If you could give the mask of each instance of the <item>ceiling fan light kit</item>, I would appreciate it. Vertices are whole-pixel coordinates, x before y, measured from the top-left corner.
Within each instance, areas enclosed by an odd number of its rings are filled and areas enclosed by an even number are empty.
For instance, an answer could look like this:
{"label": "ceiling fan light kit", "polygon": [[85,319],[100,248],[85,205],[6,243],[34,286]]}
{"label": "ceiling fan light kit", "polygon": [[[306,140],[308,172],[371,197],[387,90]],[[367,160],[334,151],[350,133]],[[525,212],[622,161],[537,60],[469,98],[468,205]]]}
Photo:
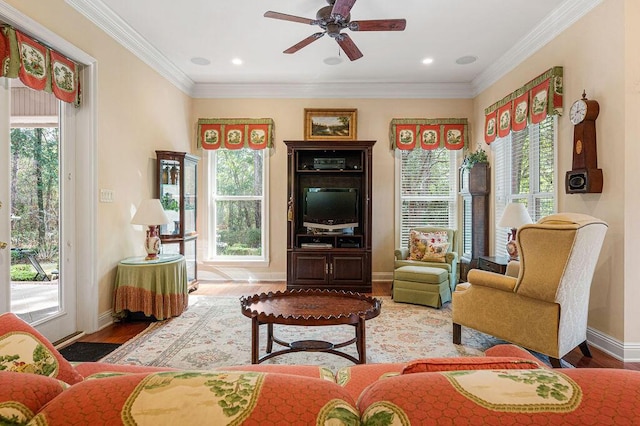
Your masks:
{"label": "ceiling fan light kit", "polygon": [[353,31],[403,31],[406,26],[406,19],[385,19],[373,20],[351,21],[350,11],[357,0],[327,0],[328,6],[323,7],[316,13],[316,20],[272,11],[267,11],[264,16],[270,18],[318,26],[325,31],[315,33],[306,38],[287,49],[283,53],[292,54],[312,43],[326,34],[333,38],[351,61],[361,58],[363,54],[358,48],[349,35],[341,32],[344,28]]}

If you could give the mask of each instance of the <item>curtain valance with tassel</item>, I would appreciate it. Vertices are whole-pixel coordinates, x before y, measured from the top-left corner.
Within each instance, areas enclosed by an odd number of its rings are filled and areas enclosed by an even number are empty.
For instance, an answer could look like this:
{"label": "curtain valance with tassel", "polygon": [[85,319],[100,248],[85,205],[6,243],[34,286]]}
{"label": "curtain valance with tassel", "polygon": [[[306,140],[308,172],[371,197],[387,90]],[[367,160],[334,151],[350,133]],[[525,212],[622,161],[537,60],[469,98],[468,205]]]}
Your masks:
{"label": "curtain valance with tassel", "polygon": [[198,136],[197,146],[202,148],[211,150],[220,149],[235,149],[248,148],[258,150],[272,147],[274,135],[274,120],[269,118],[255,119],[215,119],[199,119],[197,132]]}
{"label": "curtain valance with tassel", "polygon": [[392,119],[390,125],[390,140],[392,149],[407,150],[412,150],[418,147],[427,150],[432,150],[441,147],[451,150],[459,150],[466,147],[468,138],[468,122],[466,118],[422,119],[417,119]]}
{"label": "curtain valance with tassel", "polygon": [[80,106],[79,69],[78,64],[56,51],[44,45],[38,41],[7,25],[2,25],[0,29],[0,77],[19,78],[26,86],[35,90],[53,93],[56,98],[67,103],[72,103],[76,106]]}
{"label": "curtain valance with tassel", "polygon": [[563,107],[563,68],[558,66],[550,69],[489,107],[485,109],[485,125],[484,136],[486,144],[490,144],[498,137],[505,137],[512,131],[520,131],[525,129],[529,123],[534,124],[540,123],[549,115],[561,115]]}

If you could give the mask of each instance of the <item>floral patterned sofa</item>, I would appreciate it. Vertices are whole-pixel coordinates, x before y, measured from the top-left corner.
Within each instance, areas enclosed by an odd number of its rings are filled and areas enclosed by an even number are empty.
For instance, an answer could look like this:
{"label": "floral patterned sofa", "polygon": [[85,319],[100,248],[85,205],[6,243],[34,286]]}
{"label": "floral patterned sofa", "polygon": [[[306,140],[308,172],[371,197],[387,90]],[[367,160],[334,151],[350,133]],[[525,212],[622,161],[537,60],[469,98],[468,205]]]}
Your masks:
{"label": "floral patterned sofa", "polygon": [[92,363],[71,364],[38,332],[12,314],[1,314],[0,319],[0,424],[57,425],[200,425],[204,424],[289,425],[364,425],[529,424],[533,425],[588,424],[608,425],[640,424],[640,372],[610,369],[549,369],[523,349],[513,345],[498,345],[488,350],[485,357],[421,359],[406,363],[356,365],[339,370],[336,374],[324,367],[285,365],[251,365],[227,367],[208,371],[180,371],[160,368]]}

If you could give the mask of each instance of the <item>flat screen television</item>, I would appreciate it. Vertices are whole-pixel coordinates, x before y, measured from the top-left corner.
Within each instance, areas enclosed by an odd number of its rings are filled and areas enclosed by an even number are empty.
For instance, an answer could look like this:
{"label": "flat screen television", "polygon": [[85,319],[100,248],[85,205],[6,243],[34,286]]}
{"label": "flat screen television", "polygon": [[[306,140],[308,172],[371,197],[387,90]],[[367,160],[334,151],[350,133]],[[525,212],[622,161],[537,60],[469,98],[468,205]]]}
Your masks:
{"label": "flat screen television", "polygon": [[337,188],[309,187],[304,189],[303,200],[303,226],[311,228],[315,228],[333,231],[342,229],[358,227],[358,192],[357,188]]}

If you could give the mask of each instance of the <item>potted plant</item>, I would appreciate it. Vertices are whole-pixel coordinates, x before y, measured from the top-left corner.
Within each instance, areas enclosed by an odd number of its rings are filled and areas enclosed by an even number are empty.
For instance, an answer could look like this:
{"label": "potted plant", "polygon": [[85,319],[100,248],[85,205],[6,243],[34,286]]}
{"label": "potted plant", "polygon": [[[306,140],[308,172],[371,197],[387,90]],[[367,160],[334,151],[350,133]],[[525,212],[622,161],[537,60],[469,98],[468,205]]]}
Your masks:
{"label": "potted plant", "polygon": [[486,153],[483,148],[479,147],[476,151],[467,154],[464,159],[462,165],[463,169],[470,170],[475,164],[482,163],[488,163],[488,158]]}

